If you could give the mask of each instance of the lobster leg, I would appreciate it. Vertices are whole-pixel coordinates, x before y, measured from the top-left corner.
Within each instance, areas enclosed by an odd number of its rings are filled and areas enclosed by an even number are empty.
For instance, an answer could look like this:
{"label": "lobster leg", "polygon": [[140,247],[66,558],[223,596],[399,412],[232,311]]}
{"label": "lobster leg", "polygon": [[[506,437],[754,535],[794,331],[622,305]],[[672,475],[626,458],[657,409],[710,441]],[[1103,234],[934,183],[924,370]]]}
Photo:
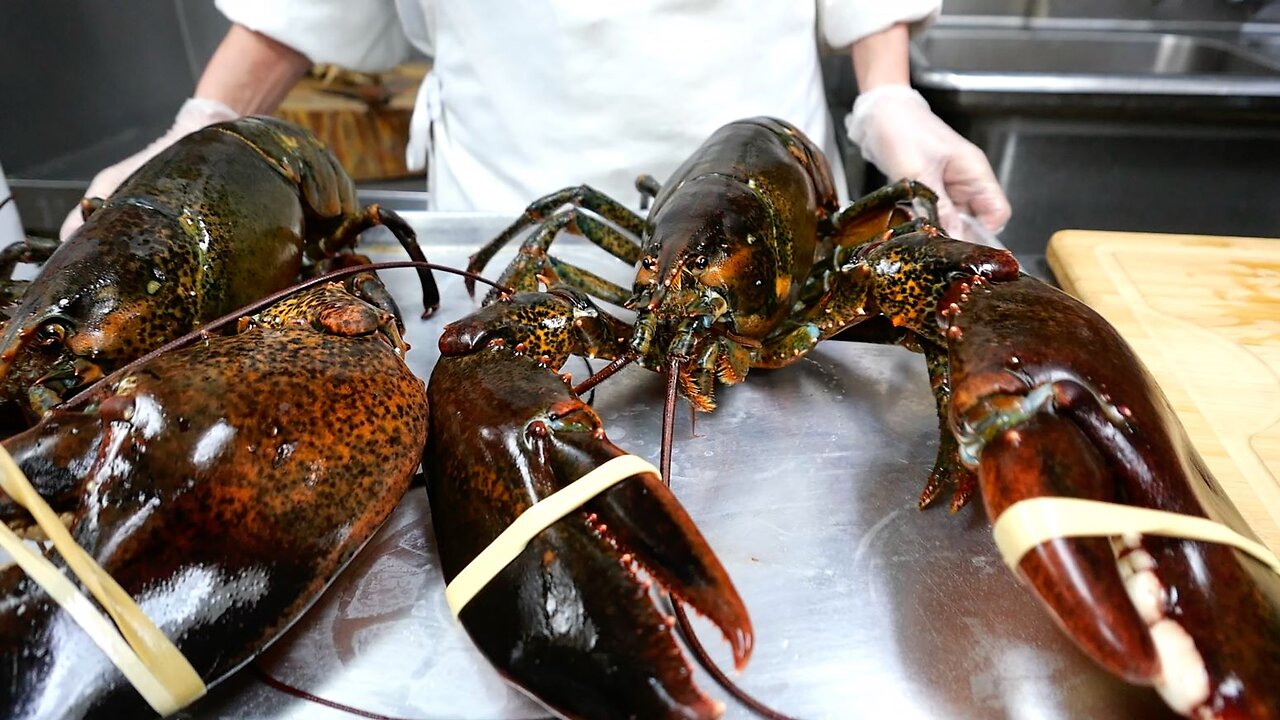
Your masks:
{"label": "lobster leg", "polygon": [[[586,237],[614,256],[630,264],[636,263],[640,256],[640,247],[636,239],[645,231],[646,221],[620,203],[590,186],[583,185],[563,189],[540,198],[529,205],[525,212],[501,233],[471,256],[467,269],[475,274],[481,272],[487,264],[507,243],[530,227],[555,220],[561,228],[577,228]],[[631,236],[619,232],[587,215],[583,210],[588,210],[616,225]],[[554,237],[554,233],[538,243],[544,251]],[[467,292],[473,292],[474,281],[466,280]],[[558,218],[566,213],[568,217]]]}
{"label": "lobster leg", "polygon": [[652,175],[642,174],[636,178],[636,188],[640,194],[640,210],[647,210],[651,202],[654,200],[661,190],[661,185]]}
{"label": "lobster leg", "polygon": [[917,214],[904,208],[904,204],[919,203],[925,210],[924,218],[929,224],[937,226],[937,196],[930,188],[914,180],[903,179],[882,187],[844,207],[831,218],[833,232],[838,244],[845,246],[855,246],[896,227]]}
{"label": "lobster leg", "polygon": [[17,264],[24,263],[39,263],[47,260],[58,247],[60,243],[57,239],[34,236],[27,236],[20,240],[0,249],[0,279],[6,280],[10,279]]}
{"label": "lobster leg", "polygon": [[919,342],[920,349],[925,356],[927,369],[939,419],[939,444],[935,461],[917,504],[919,510],[928,507],[948,486],[953,490],[949,508],[952,513],[957,512],[969,502],[978,486],[976,473],[962,463],[959,444],[947,421],[947,413],[951,399],[951,384],[948,361],[945,349],[939,348],[928,342]]}
{"label": "lobster leg", "polygon": [[[375,204],[368,206],[361,212],[345,218],[335,231],[321,242],[321,251],[326,255],[336,255],[340,249],[353,247],[359,234],[376,226],[385,226],[400,243],[412,260],[425,263],[427,259],[411,226],[398,213]],[[440,296],[434,277],[428,268],[418,268],[417,272],[421,283],[424,309],[422,318],[429,317],[439,308]]]}
{"label": "lobster leg", "polygon": [[[559,260],[548,254],[550,245],[563,229],[585,236],[624,261],[638,247],[633,239],[628,238],[610,226],[582,212],[577,207],[570,207],[556,213],[539,225],[538,229],[523,242],[516,257],[503,272],[497,284],[519,291],[536,291],[541,283],[540,278],[550,271],[563,283],[590,292],[607,301],[620,305],[631,295],[629,291],[590,272]],[[501,293],[496,287],[485,297],[485,302],[491,302]]]}
{"label": "lobster leg", "polygon": [[105,204],[106,199],[98,197],[93,198],[85,197],[80,200],[79,204],[79,208],[81,212],[81,219],[86,221]]}
{"label": "lobster leg", "polygon": [[16,280],[11,278],[17,265],[21,263],[41,263],[48,259],[61,243],[57,239],[34,236],[27,236],[20,240],[0,249],[0,312],[4,312],[16,304],[22,297],[30,284],[30,280]]}
{"label": "lobster leg", "polygon": [[948,415],[951,398],[951,383],[946,350],[922,338],[911,330],[894,326],[883,317],[878,317],[854,325],[834,335],[831,340],[899,345],[924,355],[939,420],[939,443],[936,458],[925,486],[917,501],[917,507],[922,510],[932,504],[944,490],[951,487],[952,495],[949,510],[954,513],[964,507],[977,489],[977,475],[961,461],[959,444],[949,426]]}

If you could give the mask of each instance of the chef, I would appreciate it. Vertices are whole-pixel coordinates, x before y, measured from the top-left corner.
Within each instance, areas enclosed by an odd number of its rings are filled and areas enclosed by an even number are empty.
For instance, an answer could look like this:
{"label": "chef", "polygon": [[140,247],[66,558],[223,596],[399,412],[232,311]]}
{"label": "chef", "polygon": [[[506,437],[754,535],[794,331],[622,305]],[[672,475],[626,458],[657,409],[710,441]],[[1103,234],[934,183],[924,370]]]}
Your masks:
{"label": "chef", "polygon": [[[144,150],[97,174],[85,195],[104,197],[142,163],[184,135],[203,126],[247,114],[272,112],[312,63],[331,63],[359,71],[381,71],[405,59],[413,47],[433,58],[434,66],[418,94],[407,151],[410,168],[429,166],[429,210],[519,213],[531,200],[563,187],[586,183],[628,203],[637,196],[633,181],[642,172],[664,179],[715,129],[731,120],[757,115],[772,115],[794,123],[823,148],[840,178],[840,159],[820,73],[819,43],[849,52],[860,92],[844,128],[863,154],[889,178],[913,177],[940,191],[942,222],[951,233],[961,232],[958,213],[970,214],[992,231],[1002,227],[1010,215],[1009,205],[984,154],[934,115],[923,98],[908,85],[909,31],[935,16],[941,0],[768,0],[652,0],[622,3],[593,0],[369,0],[357,4],[341,0],[218,0],[217,6],[233,23],[170,130]],[[74,211],[63,228],[64,238],[80,221]]]}

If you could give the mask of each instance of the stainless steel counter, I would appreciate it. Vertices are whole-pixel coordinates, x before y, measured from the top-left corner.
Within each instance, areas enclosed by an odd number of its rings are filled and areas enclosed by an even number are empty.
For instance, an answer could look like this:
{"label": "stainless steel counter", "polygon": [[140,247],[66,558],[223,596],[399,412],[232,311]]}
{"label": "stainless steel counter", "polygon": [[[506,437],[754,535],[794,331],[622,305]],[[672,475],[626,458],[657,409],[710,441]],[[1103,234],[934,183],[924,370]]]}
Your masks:
{"label": "stainless steel counter", "polygon": [[[753,615],[756,651],[737,682],[778,710],[804,718],[893,717],[897,720],[947,718],[1159,718],[1167,713],[1153,692],[1125,685],[1099,671],[1066,639],[998,559],[984,512],[973,506],[953,517],[941,508],[918,513],[913,506],[935,455],[936,423],[922,358],[897,348],[828,342],[790,369],[752,372],[748,382],[722,392],[720,409],[689,426],[685,406],[676,427],[672,486],[723,561]],[[446,606],[424,489],[415,486],[385,526],[302,621],[259,660],[269,674],[316,695],[376,713],[404,718],[535,718],[547,712],[502,681],[474,649]],[[598,389],[595,402],[612,440],[633,452],[657,461],[662,381],[644,370],[628,369]],[[189,718],[343,718],[351,716],[282,694],[243,671],[182,715]],[[385,273],[407,317],[410,365],[425,378],[438,354],[434,343],[441,324],[473,309],[456,278],[442,275],[443,309],[428,323],[415,319],[421,306],[410,271]],[[492,218],[415,215],[410,215],[434,261],[461,265],[472,248],[504,224]],[[625,279],[630,270],[587,243],[567,237],[554,246],[558,255]],[[715,630],[700,622],[701,636],[722,663],[729,665],[728,651]],[[750,717],[703,674],[702,688],[727,702],[727,718]],[[397,247],[375,246],[374,259],[400,259]],[[573,360],[567,369],[579,377],[586,369]]]}

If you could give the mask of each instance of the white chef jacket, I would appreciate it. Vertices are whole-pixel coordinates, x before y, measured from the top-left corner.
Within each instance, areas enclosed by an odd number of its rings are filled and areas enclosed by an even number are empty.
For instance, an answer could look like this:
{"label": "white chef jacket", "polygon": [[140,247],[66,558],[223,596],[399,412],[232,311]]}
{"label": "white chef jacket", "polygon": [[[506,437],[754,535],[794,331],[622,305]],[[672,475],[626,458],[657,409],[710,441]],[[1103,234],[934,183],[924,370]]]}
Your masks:
{"label": "white chef jacket", "polygon": [[[0,248],[24,238],[24,232],[15,202],[8,202],[0,211]],[[10,196],[10,190],[5,177],[2,166],[0,166],[0,203]]]}
{"label": "white chef jacket", "polygon": [[298,50],[312,60],[364,71],[383,70],[405,59],[412,45],[433,58],[434,66],[418,95],[409,145],[409,165],[419,167],[429,155],[429,208],[439,210],[517,213],[542,194],[585,182],[629,205],[639,199],[633,181],[642,172],[663,180],[714,130],[729,121],[756,115],[776,116],[796,125],[823,148],[838,174],[840,162],[819,68],[819,40],[835,50],[896,23],[922,21],[938,11],[941,0],[638,0],[623,3],[580,0],[299,0],[266,3],[256,0],[217,0],[218,7],[231,20]]}

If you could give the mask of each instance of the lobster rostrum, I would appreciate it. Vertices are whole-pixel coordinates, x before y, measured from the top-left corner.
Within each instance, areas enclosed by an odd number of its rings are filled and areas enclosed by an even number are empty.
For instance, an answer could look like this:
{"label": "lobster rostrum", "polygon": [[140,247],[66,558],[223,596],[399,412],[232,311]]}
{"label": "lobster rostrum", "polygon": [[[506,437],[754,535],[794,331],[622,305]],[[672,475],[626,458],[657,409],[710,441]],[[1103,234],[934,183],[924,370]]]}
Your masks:
{"label": "lobster rostrum", "polygon": [[[142,166],[107,200],[85,202],[85,225],[59,246],[25,244],[0,257],[0,274],[6,278],[16,259],[47,259],[38,277],[24,289],[0,336],[0,402],[9,408],[10,425],[23,425],[12,417],[19,409],[29,423],[81,386],[208,321],[293,284],[299,277],[368,261],[352,252],[359,233],[376,225],[386,225],[415,260],[426,260],[410,227],[394,213],[376,206],[358,208],[354,185],[330,151],[307,131],[276,119],[251,117],[214,125],[192,133]],[[371,273],[350,282],[373,303],[396,314],[394,301]],[[429,271],[420,271],[427,313],[438,305],[438,292]]]}
{"label": "lobster rostrum", "polygon": [[[73,536],[180,649],[207,685],[215,683],[255,656],[297,620],[380,525],[402,496],[421,458],[427,426],[426,389],[405,364],[394,317],[329,284],[283,301],[242,326],[240,332],[161,354],[92,391],[81,409],[58,409],[4,443],[44,499],[65,518]],[[135,717],[148,711],[141,697],[62,609],[15,567],[0,572],[0,701],[5,717]],[[0,519],[14,526],[30,521],[7,497],[0,501]]]}
{"label": "lobster rostrum", "polygon": [[[937,226],[931,191],[915,183],[896,182],[840,210],[823,157],[798,131],[779,121],[759,118],[730,124],[715,133],[662,188],[646,177],[636,185],[656,202],[646,220],[587,187],[565,189],[534,202],[520,219],[472,258],[471,269],[480,269],[512,238],[536,224],[500,283],[523,291],[569,284],[597,298],[637,311],[633,332],[612,330],[612,341],[591,345],[595,355],[619,359],[597,377],[630,359],[669,374],[696,409],[712,409],[714,382],[739,383],[750,367],[784,367],[826,338],[898,343],[924,354],[938,410],[941,434],[936,461],[917,504],[923,509],[951,487],[953,512],[979,491],[993,521],[1018,500],[1042,496],[1077,497],[1208,518],[1251,538],[1252,534],[1196,454],[1157,386],[1112,327],[1084,305],[1023,273],[1011,253],[948,238]],[[1117,538],[1056,538],[1042,543],[1020,559],[1019,570],[1060,626],[1100,665],[1131,682],[1154,685],[1173,709],[1194,717],[1280,717],[1280,693],[1273,680],[1280,663],[1280,579],[1264,565],[1227,545],[1129,532]],[[560,230],[577,232],[638,269],[631,292],[557,259],[548,248]],[[474,345],[501,332],[472,329],[451,341]]]}
{"label": "lobster rostrum", "polygon": [[[701,534],[657,475],[643,471],[626,478],[538,533],[458,614],[465,630],[498,671],[562,716],[599,718],[648,717],[711,718],[721,714],[724,706],[696,688],[673,633],[674,620],[655,605],[646,576],[705,615],[723,631],[741,668],[753,647],[751,625],[741,599]],[[525,293],[503,298],[446,328],[440,342],[442,353],[427,388],[433,411],[425,463],[433,524],[446,580],[451,581],[526,509],[624,452],[608,440],[599,418],[554,371],[572,354],[591,355],[625,342],[624,329],[597,315],[586,297],[568,288],[545,293]]]}

